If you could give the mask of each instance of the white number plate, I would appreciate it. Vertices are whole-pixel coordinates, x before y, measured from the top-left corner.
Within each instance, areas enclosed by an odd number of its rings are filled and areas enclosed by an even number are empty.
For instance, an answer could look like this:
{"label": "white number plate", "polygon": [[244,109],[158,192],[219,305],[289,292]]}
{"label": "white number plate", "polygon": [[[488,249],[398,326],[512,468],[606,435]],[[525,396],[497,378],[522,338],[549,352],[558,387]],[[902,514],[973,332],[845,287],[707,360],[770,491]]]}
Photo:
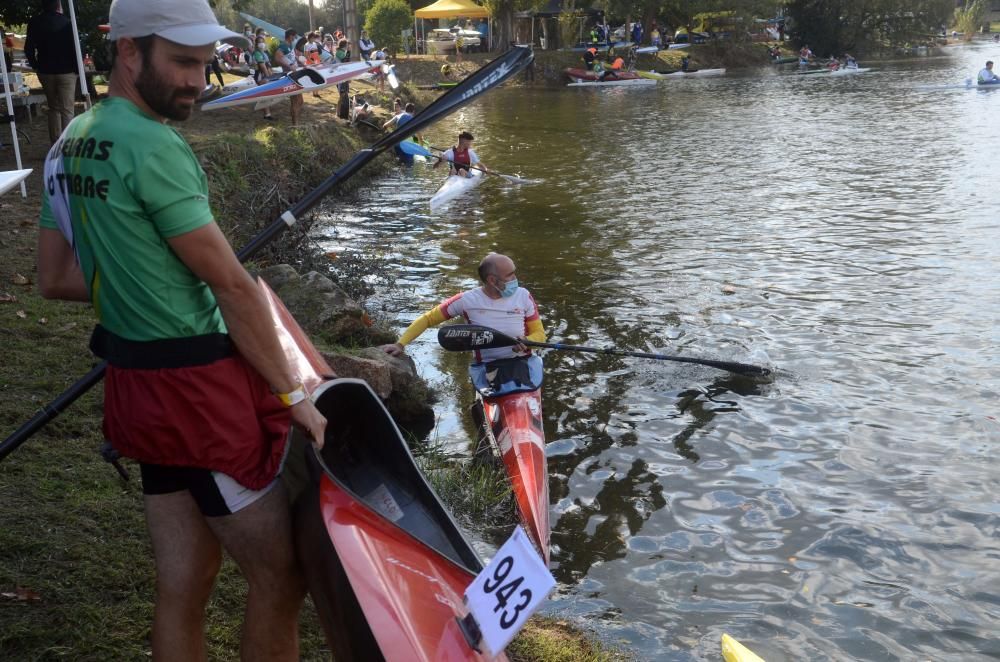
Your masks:
{"label": "white number plate", "polygon": [[491,655],[496,656],[503,650],[527,620],[555,588],[556,582],[520,525],[486,567],[466,590],[465,597],[470,610],[479,626],[485,646]]}

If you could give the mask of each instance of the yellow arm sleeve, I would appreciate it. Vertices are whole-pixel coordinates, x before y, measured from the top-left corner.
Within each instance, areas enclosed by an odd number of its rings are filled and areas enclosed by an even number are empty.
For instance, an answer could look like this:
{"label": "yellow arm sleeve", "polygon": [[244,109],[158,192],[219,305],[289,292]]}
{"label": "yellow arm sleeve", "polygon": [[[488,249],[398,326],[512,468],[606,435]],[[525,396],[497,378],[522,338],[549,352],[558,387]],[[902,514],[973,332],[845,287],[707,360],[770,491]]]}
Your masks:
{"label": "yellow arm sleeve", "polygon": [[537,342],[545,342],[547,338],[545,330],[540,319],[527,321],[525,325],[528,333],[525,337],[526,340]]}
{"label": "yellow arm sleeve", "polygon": [[398,341],[399,344],[405,346],[421,335],[426,330],[431,327],[437,326],[448,319],[442,309],[442,306],[439,305],[414,320],[401,336]]}

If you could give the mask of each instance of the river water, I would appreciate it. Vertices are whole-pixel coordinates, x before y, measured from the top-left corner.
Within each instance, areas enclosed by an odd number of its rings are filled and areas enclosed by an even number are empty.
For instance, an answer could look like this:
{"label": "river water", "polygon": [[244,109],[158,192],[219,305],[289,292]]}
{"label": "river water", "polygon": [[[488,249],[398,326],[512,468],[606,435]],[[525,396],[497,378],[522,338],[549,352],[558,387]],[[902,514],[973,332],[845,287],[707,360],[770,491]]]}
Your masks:
{"label": "river water", "polygon": [[[545,352],[544,409],[551,479],[552,570],[560,585],[547,611],[580,619],[645,660],[718,660],[718,636],[727,631],[768,660],[974,660],[1000,657],[1000,556],[995,452],[1000,438],[1000,237],[1000,198],[995,157],[1000,153],[1000,91],[929,90],[921,86],[960,84],[1000,47],[970,46],[938,58],[870,64],[872,73],[839,77],[794,75],[794,67],[712,79],[669,81],[644,89],[500,89],[433,128],[431,144],[450,145],[460,127],[474,132],[479,155],[494,169],[545,179],[542,185],[517,187],[489,180],[444,214],[431,215],[426,204],[444,175],[420,164],[382,180],[358,199],[333,203],[316,236],[329,251],[380,251],[396,267],[405,297],[391,312],[400,329],[422,311],[475,283],[475,264],[490,249],[509,254],[540,305],[550,340],[764,364],[778,370],[773,381],[759,382],[696,366],[562,352]],[[462,356],[444,355],[429,332],[410,347],[420,369],[444,393],[433,438],[457,454],[467,453],[472,431],[463,411],[471,399]]]}

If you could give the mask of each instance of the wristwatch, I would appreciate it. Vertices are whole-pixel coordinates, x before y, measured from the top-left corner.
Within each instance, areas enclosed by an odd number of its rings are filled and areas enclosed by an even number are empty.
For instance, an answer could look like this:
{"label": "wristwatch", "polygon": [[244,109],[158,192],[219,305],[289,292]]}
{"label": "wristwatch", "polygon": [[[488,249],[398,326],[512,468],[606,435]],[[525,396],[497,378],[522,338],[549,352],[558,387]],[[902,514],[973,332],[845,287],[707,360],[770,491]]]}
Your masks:
{"label": "wristwatch", "polygon": [[299,383],[292,391],[285,393],[276,392],[275,394],[286,407],[291,407],[299,403],[304,401],[309,397],[303,384]]}

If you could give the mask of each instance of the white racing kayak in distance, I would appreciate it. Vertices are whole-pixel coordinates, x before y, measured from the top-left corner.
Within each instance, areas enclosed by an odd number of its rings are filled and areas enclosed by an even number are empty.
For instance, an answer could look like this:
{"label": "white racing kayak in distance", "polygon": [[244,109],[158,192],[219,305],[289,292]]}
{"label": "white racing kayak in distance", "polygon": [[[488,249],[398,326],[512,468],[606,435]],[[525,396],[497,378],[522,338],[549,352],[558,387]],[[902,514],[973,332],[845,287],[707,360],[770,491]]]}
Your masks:
{"label": "white racing kayak in distance", "polygon": [[4,194],[18,185],[31,174],[32,169],[20,169],[22,170],[0,171],[0,195]]}
{"label": "white racing kayak in distance", "polygon": [[566,86],[583,87],[614,86],[643,86],[656,84],[654,80],[643,78],[619,79],[612,79],[610,78],[603,81],[587,81],[570,83]]}
{"label": "white racing kayak in distance", "polygon": [[484,177],[484,173],[476,170],[471,170],[471,177],[455,175],[450,175],[441,186],[430,200],[430,205],[431,211],[435,211],[451,201],[478,186],[482,181]]}
{"label": "white racing kayak in distance", "polygon": [[255,109],[262,109],[286,97],[302,94],[307,91],[319,91],[329,87],[353,80],[369,73],[376,73],[380,71],[381,62],[375,64],[365,61],[306,67],[292,72],[275,80],[256,86],[247,86],[223,97],[208,101],[202,105],[202,109],[207,111],[252,103],[256,104]]}

